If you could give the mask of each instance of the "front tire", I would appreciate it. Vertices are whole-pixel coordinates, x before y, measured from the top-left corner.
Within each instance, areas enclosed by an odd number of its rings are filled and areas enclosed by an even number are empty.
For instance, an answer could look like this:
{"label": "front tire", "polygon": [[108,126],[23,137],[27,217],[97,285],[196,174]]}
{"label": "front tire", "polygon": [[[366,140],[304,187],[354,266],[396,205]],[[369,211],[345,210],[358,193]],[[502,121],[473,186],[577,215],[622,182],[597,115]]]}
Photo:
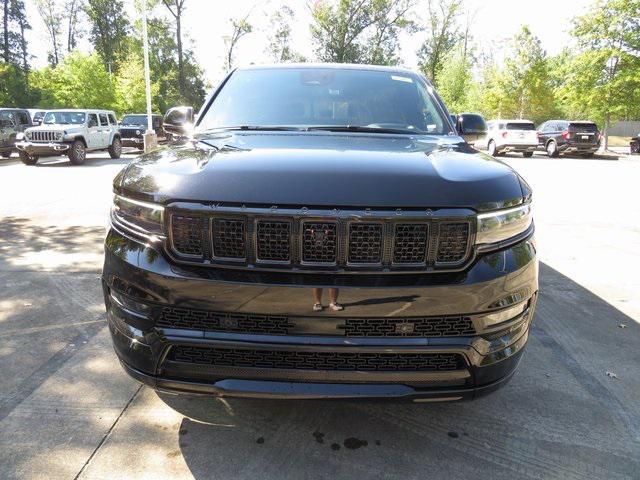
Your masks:
{"label": "front tire", "polygon": [[523,157],[527,158],[531,158],[532,157],[534,152],[530,151],[524,151],[526,152],[522,152]]}
{"label": "front tire", "polygon": [[81,165],[85,163],[86,157],[86,148],[83,142],[79,140],[75,140],[71,146],[68,153],[68,157],[72,165]]}
{"label": "front tire", "polygon": [[109,156],[113,159],[119,159],[122,153],[122,144],[120,138],[116,137],[115,136],[111,144],[108,149]]}
{"label": "front tire", "polygon": [[34,155],[30,155],[23,151],[19,151],[19,156],[21,161],[26,165],[30,165],[30,166],[34,165],[38,162],[39,158],[38,156]]}
{"label": "front tire", "polygon": [[546,147],[547,155],[551,158],[557,158],[559,155],[555,141],[552,140],[547,143]]}

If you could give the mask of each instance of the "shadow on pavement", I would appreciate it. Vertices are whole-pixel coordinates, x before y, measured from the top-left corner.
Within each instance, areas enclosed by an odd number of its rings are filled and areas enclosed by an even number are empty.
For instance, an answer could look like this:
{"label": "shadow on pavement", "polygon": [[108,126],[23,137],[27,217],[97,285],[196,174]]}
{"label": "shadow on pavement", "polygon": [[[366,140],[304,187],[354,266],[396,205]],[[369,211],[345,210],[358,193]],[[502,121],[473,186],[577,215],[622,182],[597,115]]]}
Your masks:
{"label": "shadow on pavement", "polygon": [[[181,455],[195,478],[351,478],[365,476],[371,478],[459,478],[491,471],[493,478],[632,478],[640,471],[640,423],[637,397],[640,392],[640,381],[637,377],[637,349],[640,333],[637,322],[551,267],[541,264],[541,295],[530,342],[520,368],[511,382],[499,392],[471,403],[423,404],[329,401],[287,401],[159,395],[165,403],[183,415],[177,437]],[[605,375],[609,368],[617,373],[618,380]]]}

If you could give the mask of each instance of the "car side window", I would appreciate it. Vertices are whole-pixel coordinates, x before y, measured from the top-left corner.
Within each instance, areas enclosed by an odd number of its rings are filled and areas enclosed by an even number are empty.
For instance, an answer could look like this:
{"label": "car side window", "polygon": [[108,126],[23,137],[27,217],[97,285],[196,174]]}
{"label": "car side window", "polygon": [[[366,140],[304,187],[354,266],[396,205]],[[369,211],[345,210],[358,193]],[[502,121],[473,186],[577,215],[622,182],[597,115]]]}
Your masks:
{"label": "car side window", "polygon": [[89,114],[88,117],[88,127],[94,127],[98,126],[98,122],[97,115],[95,114]]}
{"label": "car side window", "polygon": [[110,113],[108,114],[109,122],[112,125],[117,125],[117,121],[114,115]]}
{"label": "car side window", "polygon": [[100,125],[103,126],[107,126],[109,125],[107,115],[102,113],[99,114]]}
{"label": "car side window", "polygon": [[27,113],[22,111],[17,111],[16,114],[17,119],[19,124],[24,126],[28,126],[29,124],[29,118]]}

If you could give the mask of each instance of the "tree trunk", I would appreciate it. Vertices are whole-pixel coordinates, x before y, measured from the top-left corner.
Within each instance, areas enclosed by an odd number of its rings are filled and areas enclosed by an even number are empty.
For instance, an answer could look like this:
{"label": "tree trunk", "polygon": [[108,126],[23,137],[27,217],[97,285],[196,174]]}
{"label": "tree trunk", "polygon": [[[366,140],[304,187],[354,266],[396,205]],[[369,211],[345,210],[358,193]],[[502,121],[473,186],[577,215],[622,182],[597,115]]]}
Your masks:
{"label": "tree trunk", "polygon": [[179,92],[180,96],[184,101],[185,87],[184,69],[183,60],[183,55],[181,33],[181,14],[182,12],[178,9],[176,18],[177,36],[178,59],[179,81]]}
{"label": "tree trunk", "polygon": [[610,113],[607,113],[605,119],[604,129],[603,134],[603,141],[602,150],[607,152],[608,148],[608,140],[610,125],[611,117]]}
{"label": "tree trunk", "polygon": [[9,0],[4,0],[3,11],[3,24],[4,46],[4,51],[3,55],[5,63],[9,63],[9,32],[8,28],[9,14]]}

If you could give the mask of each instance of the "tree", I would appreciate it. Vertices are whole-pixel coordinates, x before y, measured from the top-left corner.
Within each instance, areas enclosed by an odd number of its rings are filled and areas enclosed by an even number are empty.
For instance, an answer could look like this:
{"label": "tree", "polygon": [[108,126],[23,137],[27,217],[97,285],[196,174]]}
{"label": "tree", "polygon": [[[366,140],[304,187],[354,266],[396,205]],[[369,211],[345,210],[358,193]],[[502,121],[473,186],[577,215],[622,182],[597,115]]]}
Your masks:
{"label": "tree", "polygon": [[608,132],[612,121],[624,118],[640,118],[640,27],[640,0],[609,0],[596,2],[588,13],[575,19],[572,34],[576,39],[581,51],[568,56],[567,63],[558,70],[563,79],[562,83],[557,90],[563,106],[574,118],[589,118],[597,121],[604,126],[604,148],[608,148]]}
{"label": "tree", "polygon": [[461,11],[463,0],[427,0],[428,14],[427,37],[418,51],[419,66],[422,71],[432,82],[436,83],[438,75],[443,67],[446,58],[462,37],[458,23],[458,17]]}
{"label": "tree", "polygon": [[183,52],[181,25],[182,15],[184,11],[184,5],[186,0],[163,0],[164,4],[175,19],[176,23],[176,36],[177,42],[178,64],[178,78],[179,92],[181,97],[184,97],[185,91],[185,78]]}
{"label": "tree", "polygon": [[48,58],[50,65],[55,66],[59,63],[61,55],[60,54],[61,48],[60,44],[61,28],[63,17],[63,15],[56,0],[36,0],[36,5],[49,34],[51,42],[51,49],[48,54]]}
{"label": "tree", "polygon": [[265,52],[272,58],[274,62],[304,62],[306,58],[293,50],[291,46],[291,26],[295,16],[293,10],[284,4],[280,9],[275,11],[271,18],[271,32],[268,38],[268,45]]}
{"label": "tree", "polygon": [[[142,58],[132,51],[126,58],[122,64],[115,79],[115,110],[119,113],[146,112],[146,92],[144,80],[144,71]],[[157,104],[158,100],[159,84],[155,81],[151,87],[152,92],[153,108],[154,111],[161,111]]]}
{"label": "tree", "polygon": [[79,31],[78,22],[80,13],[85,9],[83,0],[67,0],[65,6],[65,10],[68,17],[67,32],[67,52],[70,52],[77,47],[77,38],[79,35]]}
{"label": "tree", "polygon": [[87,0],[85,11],[91,23],[90,38],[96,51],[102,59],[107,70],[111,72],[116,71],[122,58],[126,55],[127,39],[130,32],[130,24],[126,17],[122,0]]}
{"label": "tree", "polygon": [[224,37],[227,50],[225,64],[226,70],[231,70],[233,67],[234,56],[233,55],[234,50],[240,39],[252,32],[253,27],[248,20],[248,15],[243,18],[234,18],[230,19],[232,30],[231,35]]}
{"label": "tree", "polygon": [[398,34],[412,25],[407,15],[414,3],[412,0],[340,0],[335,7],[325,0],[319,0],[313,6],[311,12],[312,16],[311,33],[316,55],[320,61],[343,63],[363,63],[394,64],[398,62]]}
{"label": "tree", "polygon": [[462,45],[450,53],[447,57],[443,67],[437,79],[437,85],[438,91],[450,111],[458,113],[471,110],[470,105],[470,101],[471,93],[474,87],[472,75],[472,61]]}

